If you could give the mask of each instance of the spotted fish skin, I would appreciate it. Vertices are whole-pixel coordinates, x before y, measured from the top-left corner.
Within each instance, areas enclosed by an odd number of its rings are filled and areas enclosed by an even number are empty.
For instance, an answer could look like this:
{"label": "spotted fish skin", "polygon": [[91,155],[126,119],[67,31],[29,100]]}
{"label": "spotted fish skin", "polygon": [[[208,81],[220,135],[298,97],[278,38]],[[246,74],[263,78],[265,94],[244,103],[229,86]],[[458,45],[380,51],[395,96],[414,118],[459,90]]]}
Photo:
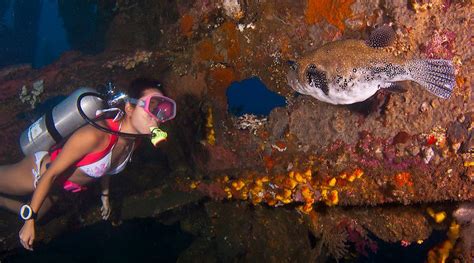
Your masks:
{"label": "spotted fish skin", "polygon": [[350,104],[363,101],[375,94],[379,89],[388,88],[400,81],[412,80],[417,82],[433,94],[443,98],[449,98],[455,83],[454,78],[454,70],[450,61],[444,60],[413,60],[407,61],[396,57],[384,49],[372,47],[362,40],[343,40],[329,43],[325,45],[299,60],[287,76],[288,84],[295,90],[303,94],[309,95],[319,100],[333,104]]}

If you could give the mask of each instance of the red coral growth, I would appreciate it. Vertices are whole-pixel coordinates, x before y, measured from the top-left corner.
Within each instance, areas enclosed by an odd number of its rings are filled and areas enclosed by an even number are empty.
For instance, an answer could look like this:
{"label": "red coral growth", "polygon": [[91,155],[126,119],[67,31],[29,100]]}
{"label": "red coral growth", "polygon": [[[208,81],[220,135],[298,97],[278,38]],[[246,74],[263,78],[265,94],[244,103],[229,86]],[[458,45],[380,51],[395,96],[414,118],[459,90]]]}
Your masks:
{"label": "red coral growth", "polygon": [[271,171],[275,165],[275,161],[270,157],[272,156],[263,156],[264,164],[265,162],[265,167],[267,171]]}
{"label": "red coral growth", "polygon": [[453,59],[455,49],[454,45],[456,36],[454,32],[447,30],[440,31],[436,30],[431,38],[426,45],[421,48],[423,52],[429,58],[434,58]]}
{"label": "red coral growth", "polygon": [[307,7],[305,13],[305,20],[307,24],[313,24],[321,22],[324,18],[329,24],[336,26],[339,30],[344,31],[345,27],[344,21],[352,15],[351,5],[356,1],[354,0],[307,0]]}
{"label": "red coral growth", "polygon": [[432,145],[435,144],[437,140],[435,136],[433,135],[429,135],[426,141],[427,146],[428,145]]}
{"label": "red coral growth", "polygon": [[193,18],[190,14],[184,14],[180,21],[180,27],[181,31],[185,36],[190,37],[192,34],[192,28],[194,23]]}
{"label": "red coral growth", "polygon": [[411,175],[410,174],[406,172],[401,172],[403,173],[398,173],[395,177],[395,183],[398,187],[402,187],[406,185],[411,186],[413,185],[413,183],[411,179]]}

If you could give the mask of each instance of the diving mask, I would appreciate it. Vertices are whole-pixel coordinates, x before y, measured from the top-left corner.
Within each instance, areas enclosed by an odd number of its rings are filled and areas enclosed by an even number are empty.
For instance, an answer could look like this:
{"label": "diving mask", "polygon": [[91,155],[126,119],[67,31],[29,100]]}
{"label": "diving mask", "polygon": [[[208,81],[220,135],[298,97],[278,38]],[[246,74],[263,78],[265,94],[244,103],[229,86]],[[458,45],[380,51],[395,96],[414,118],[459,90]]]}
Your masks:
{"label": "diving mask", "polygon": [[161,123],[165,122],[172,119],[176,117],[176,105],[175,101],[167,97],[155,94],[153,95],[147,96],[142,99],[137,100],[133,98],[128,98],[127,101],[134,104],[144,108],[145,111],[157,121]]}

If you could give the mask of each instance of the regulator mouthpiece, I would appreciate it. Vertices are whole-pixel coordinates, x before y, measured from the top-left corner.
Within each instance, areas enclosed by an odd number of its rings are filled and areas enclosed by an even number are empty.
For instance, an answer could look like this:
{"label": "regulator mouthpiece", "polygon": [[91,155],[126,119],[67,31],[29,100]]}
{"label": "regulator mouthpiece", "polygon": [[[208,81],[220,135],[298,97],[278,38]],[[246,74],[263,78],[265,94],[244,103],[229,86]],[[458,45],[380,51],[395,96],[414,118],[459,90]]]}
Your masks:
{"label": "regulator mouthpiece", "polygon": [[165,131],[162,130],[157,127],[150,127],[151,137],[151,143],[156,147],[161,141],[166,140],[166,139],[168,135]]}

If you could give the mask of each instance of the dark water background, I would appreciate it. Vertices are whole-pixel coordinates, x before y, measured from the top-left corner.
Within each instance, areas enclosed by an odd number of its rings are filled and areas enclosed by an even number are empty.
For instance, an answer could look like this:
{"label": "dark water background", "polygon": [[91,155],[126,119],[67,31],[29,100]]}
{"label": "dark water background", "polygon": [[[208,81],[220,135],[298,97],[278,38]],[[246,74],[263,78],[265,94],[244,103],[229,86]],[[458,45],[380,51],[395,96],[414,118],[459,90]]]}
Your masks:
{"label": "dark water background", "polygon": [[82,228],[72,232],[63,234],[46,245],[39,244],[35,246],[35,252],[30,252],[23,249],[18,249],[11,252],[13,255],[7,257],[1,262],[42,262],[40,263],[52,262],[70,263],[79,262],[176,262],[179,254],[191,244],[192,240],[192,236],[181,231],[179,224],[167,226],[160,223],[155,219],[136,219],[125,222],[117,227],[113,227],[109,222],[105,222]]}
{"label": "dark water background", "polygon": [[[179,224],[169,225],[164,225],[156,219],[150,218],[146,219],[138,219],[127,221],[117,227],[112,226],[109,222],[103,222],[63,234],[47,244],[36,244],[34,253],[22,249],[18,249],[9,252],[10,256],[2,255],[2,262],[20,263],[35,262],[69,262],[73,263],[78,262],[176,262],[180,254],[190,246],[193,240],[193,236],[182,231]],[[405,248],[398,243],[387,243],[371,235],[370,237],[377,242],[378,249],[376,253],[369,252],[367,256],[358,255],[360,257],[339,260],[343,263],[355,262],[360,263],[397,263],[401,262],[408,263],[420,263],[425,262],[428,250],[446,238],[446,231],[433,231],[432,235],[420,245],[414,243]],[[350,251],[356,252],[355,247],[349,247]]]}
{"label": "dark water background", "polygon": [[84,53],[94,54],[104,50],[105,34],[108,25],[113,15],[113,8],[106,9],[98,8],[99,0],[0,0],[0,68],[10,65],[27,63],[37,68],[50,64],[66,51],[71,50],[78,50]]}

